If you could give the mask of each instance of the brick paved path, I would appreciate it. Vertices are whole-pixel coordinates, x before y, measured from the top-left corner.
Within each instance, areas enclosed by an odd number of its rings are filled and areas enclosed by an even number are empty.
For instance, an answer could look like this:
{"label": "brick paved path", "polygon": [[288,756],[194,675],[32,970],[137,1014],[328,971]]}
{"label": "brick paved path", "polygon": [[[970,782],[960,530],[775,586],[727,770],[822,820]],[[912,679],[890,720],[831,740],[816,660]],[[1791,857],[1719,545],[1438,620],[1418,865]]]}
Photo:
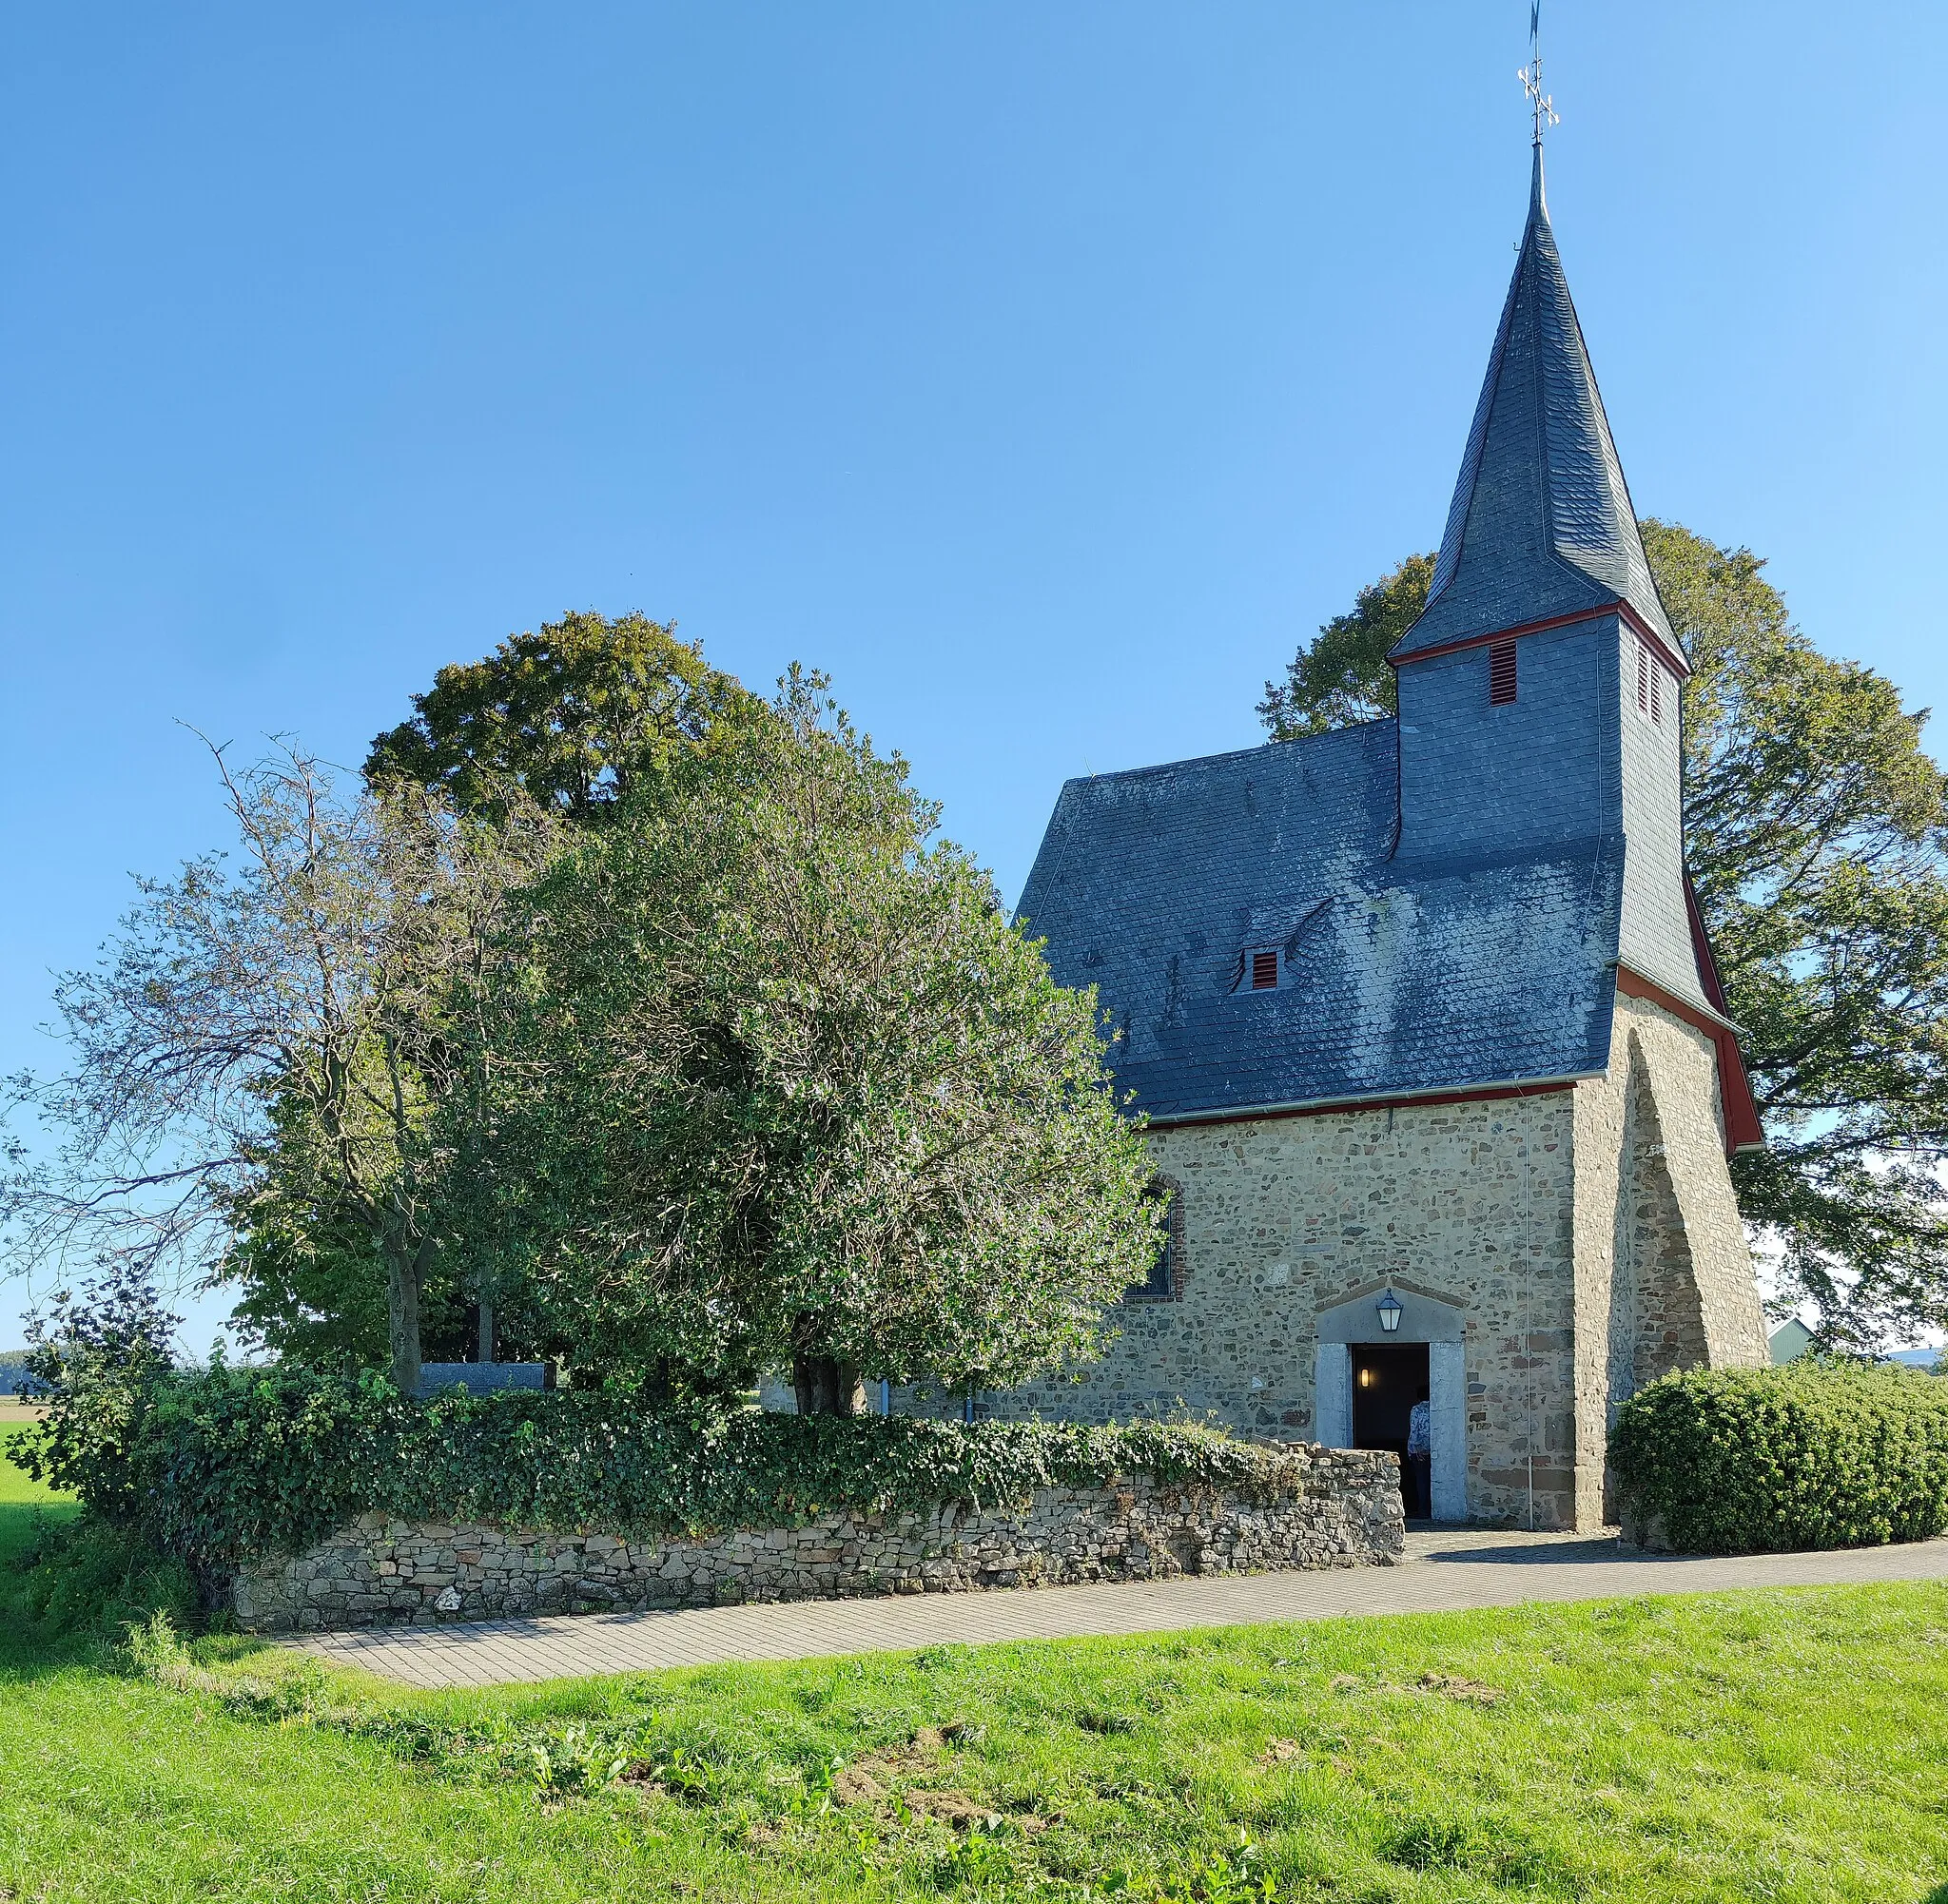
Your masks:
{"label": "brick paved path", "polygon": [[1126,1634],[1223,1624],[1463,1609],[1662,1593],[1948,1578],[1948,1540],[1845,1552],[1730,1559],[1679,1559],[1628,1555],[1607,1539],[1443,1530],[1410,1534],[1408,1559],[1398,1566],[843,1601],[757,1604],[665,1612],[552,1616],[415,1629],[377,1629],[316,1636],[299,1643],[320,1657],[424,1688],[473,1686],[731,1661],[784,1660],[956,1642],[977,1644],[1023,1639]]}

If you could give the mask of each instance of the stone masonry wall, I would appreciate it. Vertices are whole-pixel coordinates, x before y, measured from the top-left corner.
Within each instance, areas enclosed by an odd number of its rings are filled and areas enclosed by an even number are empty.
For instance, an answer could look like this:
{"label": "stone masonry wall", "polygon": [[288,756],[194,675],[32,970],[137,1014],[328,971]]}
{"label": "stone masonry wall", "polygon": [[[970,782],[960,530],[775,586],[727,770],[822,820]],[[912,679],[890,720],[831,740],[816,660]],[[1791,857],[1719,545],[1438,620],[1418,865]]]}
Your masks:
{"label": "stone masonry wall", "polygon": [[[1315,1431],[1314,1385],[1320,1313],[1392,1283],[1461,1309],[1467,1382],[1466,1501],[1471,1521],[1567,1528],[1605,1525],[1607,1435],[1617,1406],[1645,1383],[1676,1367],[1753,1365],[1766,1360],[1765,1333],[1750,1258],[1724,1154],[1715,1051],[1711,1039],[1649,1001],[1619,994],[1607,1073],[1537,1097],[1167,1127],[1149,1134],[1158,1171],[1180,1192],[1182,1221],[1177,1285],[1169,1300],[1124,1302],[1111,1319],[1120,1333],[1101,1359],[1073,1374],[980,1397],[984,1413],[1100,1421],[1153,1416],[1214,1421],[1253,1436],[1299,1438]],[[895,1410],[959,1414],[961,1397],[896,1389]]]}
{"label": "stone masonry wall", "polygon": [[[1573,1098],[1567,1088],[1526,1098],[1167,1127],[1149,1134],[1159,1171],[1181,1190],[1184,1225],[1177,1293],[1168,1301],[1123,1303],[1112,1318],[1120,1334],[1101,1360],[1063,1379],[983,1395],[986,1413],[1098,1421],[1154,1416],[1213,1421],[1252,1436],[1302,1439],[1313,1429],[1318,1313],[1393,1281],[1463,1309],[1468,1389],[1467,1495],[1471,1519],[1526,1525],[1532,1463],[1536,1525],[1574,1525]],[[956,1413],[958,1398],[898,1390],[897,1411]]]}
{"label": "stone masonry wall", "polygon": [[1607,1438],[1618,1406],[1642,1385],[1677,1367],[1755,1366],[1767,1360],[1766,1338],[1752,1264],[1725,1162],[1715,1050],[1708,1037],[1647,1000],[1619,995],[1607,1075],[1577,1084],[1575,1096],[1575,1217],[1578,1330],[1575,1375],[1577,1525],[1595,1525],[1607,1519]]}
{"label": "stone masonry wall", "polygon": [[928,1511],[828,1514],[797,1528],[734,1532],[698,1539],[629,1541],[598,1533],[543,1534],[479,1525],[431,1525],[367,1514],[303,1554],[247,1566],[235,1578],[232,1600],[239,1622],[253,1631],[306,1631],[473,1620],[498,1616],[1011,1587],[1211,1573],[1392,1564],[1405,1546],[1396,1462],[1392,1455],[1295,1447],[1251,1496],[1207,1486],[1160,1483],[1146,1474],[1117,1478],[1100,1489],[1039,1489],[1029,1502],[986,1507],[946,1503]]}

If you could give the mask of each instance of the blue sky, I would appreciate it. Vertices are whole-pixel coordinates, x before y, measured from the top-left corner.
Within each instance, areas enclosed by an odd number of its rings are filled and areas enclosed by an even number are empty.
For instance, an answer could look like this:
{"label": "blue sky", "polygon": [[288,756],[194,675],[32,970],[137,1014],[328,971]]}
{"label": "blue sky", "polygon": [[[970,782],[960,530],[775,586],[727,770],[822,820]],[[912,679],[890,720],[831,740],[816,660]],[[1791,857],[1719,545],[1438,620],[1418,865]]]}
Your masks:
{"label": "blue sky", "polygon": [[[573,606],[674,617],[716,663],[762,684],[796,658],[826,667],[862,725],[901,751],[1013,898],[1063,777],[1254,744],[1262,681],[1364,581],[1437,537],[1525,207],[1527,9],[1519,0],[1187,6],[393,5],[322,8],[79,6],[13,11],[0,66],[0,628],[8,683],[0,704],[0,1068],[46,1062],[49,972],[88,958],[144,870],[164,871],[223,832],[207,766],[178,719],[241,743],[286,729],[347,763],[437,670]],[[1941,109],[1948,9],[1575,1],[1547,20],[1551,211],[1638,507],[1761,552],[1816,641],[1884,669],[1919,703],[1948,706],[1936,573],[1948,504]],[[0,1347],[16,1333],[16,1288],[0,1287]]]}

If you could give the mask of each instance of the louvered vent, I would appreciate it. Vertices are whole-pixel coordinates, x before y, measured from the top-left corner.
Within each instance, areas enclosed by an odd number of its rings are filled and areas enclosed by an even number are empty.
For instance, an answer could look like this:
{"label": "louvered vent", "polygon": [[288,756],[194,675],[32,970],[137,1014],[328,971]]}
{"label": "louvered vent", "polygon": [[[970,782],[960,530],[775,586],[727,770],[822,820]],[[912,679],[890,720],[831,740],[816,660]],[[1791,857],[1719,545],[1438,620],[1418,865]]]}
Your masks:
{"label": "louvered vent", "polygon": [[1258,950],[1251,955],[1251,985],[1254,990],[1276,988],[1277,984],[1278,956],[1276,950]]}
{"label": "louvered vent", "polygon": [[1510,641],[1490,645],[1489,650],[1490,705],[1504,705],[1514,702],[1517,697],[1517,666],[1515,642]]}
{"label": "louvered vent", "polygon": [[1637,651],[1637,703],[1640,714],[1655,723],[1662,723],[1662,667],[1647,644],[1640,638]]}

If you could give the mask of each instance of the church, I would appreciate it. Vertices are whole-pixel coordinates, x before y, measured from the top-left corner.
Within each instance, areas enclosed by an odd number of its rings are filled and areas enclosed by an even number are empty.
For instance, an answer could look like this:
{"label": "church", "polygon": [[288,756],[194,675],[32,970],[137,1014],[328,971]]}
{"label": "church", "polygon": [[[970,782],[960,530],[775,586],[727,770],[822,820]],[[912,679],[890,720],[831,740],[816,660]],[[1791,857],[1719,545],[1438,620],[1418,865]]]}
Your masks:
{"label": "church", "polygon": [[1122,1303],[1105,1358],[1072,1374],[981,1398],[992,1415],[1210,1420],[1253,1436],[1403,1449],[1413,1401],[1429,1400],[1432,1509],[1436,1520],[1581,1529],[1606,1521],[1606,1436],[1621,1401],[1669,1370],[1764,1362],[1766,1334],[1726,1158],[1763,1138],[1685,865],[1679,726],[1686,656],[1659,598],[1546,211],[1538,140],[1526,229],[1468,438],[1424,614],[1392,650],[1399,714],[1290,743],[1071,781],[1062,790],[1019,909],[1062,983],[1095,986],[1112,1024],[1116,1078],[1146,1117],[1170,1238],[1155,1275]]}

